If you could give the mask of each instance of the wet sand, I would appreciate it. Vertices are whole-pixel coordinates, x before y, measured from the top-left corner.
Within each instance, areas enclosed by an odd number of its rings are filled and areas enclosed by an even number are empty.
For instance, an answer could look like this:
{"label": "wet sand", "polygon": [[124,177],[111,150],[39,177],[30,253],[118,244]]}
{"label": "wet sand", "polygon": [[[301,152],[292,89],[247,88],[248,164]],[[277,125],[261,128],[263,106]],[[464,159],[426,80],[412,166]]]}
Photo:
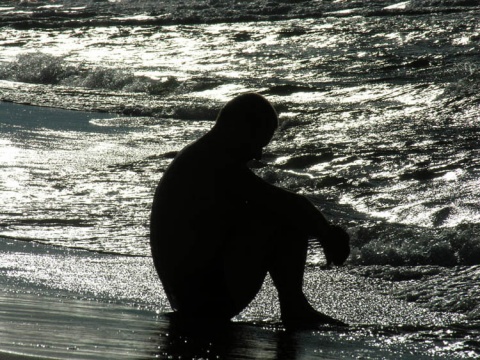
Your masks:
{"label": "wet sand", "polygon": [[0,352],[0,359],[5,360],[30,360],[34,359],[39,360],[50,360],[53,358],[47,358],[43,357],[43,358],[36,356],[32,356],[24,354]]}
{"label": "wet sand", "polygon": [[43,357],[35,355],[31,355],[18,353],[14,353],[4,352],[0,351],[0,359],[5,360],[58,360],[58,358],[48,357]]}
{"label": "wet sand", "polygon": [[381,293],[374,283],[339,270],[323,271],[314,267],[307,268],[305,280],[305,292],[317,309],[349,323],[349,329],[322,327],[315,331],[287,332],[279,322],[277,297],[268,277],[261,292],[249,307],[229,325],[220,327],[201,320],[186,328],[168,316],[170,310],[149,258],[119,256],[59,248],[0,238],[0,358],[23,358],[94,359],[138,359],[179,357],[187,358],[204,357],[266,359],[327,358],[338,359],[362,356],[366,358],[432,358],[428,355],[429,343],[406,341],[412,328],[420,331],[422,327],[447,326],[449,322],[459,320],[455,315],[434,313],[410,303],[403,302]]}
{"label": "wet sand", "polygon": [[93,300],[67,298],[64,294],[40,293],[38,289],[7,286],[0,294],[1,313],[0,318],[1,348],[9,352],[26,354],[46,358],[73,359],[127,359],[148,355],[148,351],[154,351],[154,344],[148,345],[155,336],[158,321],[156,313],[118,304],[111,304]]}

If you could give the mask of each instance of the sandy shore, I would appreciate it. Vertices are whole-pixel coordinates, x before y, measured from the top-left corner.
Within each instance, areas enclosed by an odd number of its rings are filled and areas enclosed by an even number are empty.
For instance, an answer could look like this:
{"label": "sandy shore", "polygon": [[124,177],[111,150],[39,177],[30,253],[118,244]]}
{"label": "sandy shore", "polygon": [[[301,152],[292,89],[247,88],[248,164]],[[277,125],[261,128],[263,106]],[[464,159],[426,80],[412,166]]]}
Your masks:
{"label": "sandy shore", "polygon": [[13,356],[25,356],[15,354],[24,354],[40,358],[67,359],[129,359],[137,357],[148,357],[148,350],[153,352],[155,347],[151,342],[160,326],[155,312],[117,304],[113,304],[92,300],[67,298],[64,294],[48,292],[40,293],[40,288],[17,286],[7,286],[0,294],[0,305],[1,309],[0,320],[0,348]]}
{"label": "sandy shore", "polygon": [[[0,239],[0,350],[11,356],[31,356],[43,358],[76,359],[130,359],[143,354],[142,349],[147,349],[158,328],[158,311],[162,310],[161,306],[147,306],[148,302],[158,293],[158,284],[151,287],[157,290],[145,295],[146,302],[140,303],[142,289],[127,284],[122,287],[119,282],[125,283],[124,275],[127,267],[134,273],[136,264],[139,276],[151,271],[148,259],[105,255],[76,250],[69,250],[12,240]],[[161,305],[162,300],[160,295],[157,303]],[[118,279],[112,279],[116,275]]]}
{"label": "sandy shore", "polygon": [[[427,358],[429,343],[406,341],[400,326],[420,326],[445,325],[454,320],[451,315],[434,313],[409,303],[402,302],[378,291],[375,284],[342,271],[320,271],[316,268],[307,268],[304,290],[316,308],[351,324],[349,329],[320,328],[316,331],[287,333],[278,322],[279,311],[275,291],[268,279],[258,297],[232,324],[224,328],[217,328],[206,322],[199,322],[194,329],[184,329],[166,315],[170,310],[149,258],[140,258],[101,254],[78,250],[70,250],[0,238],[0,359],[141,359],[178,357],[187,358],[204,357],[266,359],[322,358],[341,359],[362,356],[366,358]],[[401,354],[416,355],[406,357]]]}

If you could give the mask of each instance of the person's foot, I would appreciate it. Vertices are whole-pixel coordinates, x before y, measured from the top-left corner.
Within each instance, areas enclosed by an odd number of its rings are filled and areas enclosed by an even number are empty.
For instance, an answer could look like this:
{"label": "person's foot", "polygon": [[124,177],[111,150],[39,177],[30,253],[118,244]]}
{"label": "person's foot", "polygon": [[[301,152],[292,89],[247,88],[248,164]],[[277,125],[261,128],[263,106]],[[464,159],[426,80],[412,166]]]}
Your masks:
{"label": "person's foot", "polygon": [[316,311],[309,303],[289,309],[282,308],[282,312],[281,319],[286,329],[295,330],[318,329],[318,328],[326,325],[333,326],[348,326],[348,324]]}
{"label": "person's foot", "polygon": [[307,316],[300,316],[286,317],[282,316],[282,321],[286,329],[293,330],[306,330],[317,329],[325,325],[334,326],[348,326],[348,324],[321,313],[316,312]]}

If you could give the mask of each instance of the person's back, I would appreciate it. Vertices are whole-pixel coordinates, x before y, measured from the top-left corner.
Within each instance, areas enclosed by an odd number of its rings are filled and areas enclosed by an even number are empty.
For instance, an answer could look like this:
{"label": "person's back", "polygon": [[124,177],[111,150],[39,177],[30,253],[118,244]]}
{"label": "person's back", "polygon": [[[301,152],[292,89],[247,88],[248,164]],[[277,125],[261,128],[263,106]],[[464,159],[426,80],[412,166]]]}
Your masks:
{"label": "person's back", "polygon": [[[152,219],[161,219],[161,222],[152,221],[151,238],[160,240],[151,242],[156,266],[165,289],[173,289],[194,283],[195,276],[203,271],[214,263],[219,266],[219,251],[243,205],[236,190],[241,182],[240,173],[235,167],[228,155],[209,141],[208,135],[186,148],[178,154],[162,178],[155,195],[156,200],[152,209]],[[166,291],[173,308],[182,307],[172,295],[178,291]]]}
{"label": "person's back", "polygon": [[[319,211],[303,197],[275,187],[263,181],[247,168],[246,163],[253,158],[260,158],[262,149],[269,142],[277,125],[277,115],[267,100],[256,94],[247,94],[236,98],[223,108],[213,129],[197,141],[180,152],[165,172],[156,191],[151,216],[151,244],[154,263],[172,307],[178,312],[187,316],[208,316],[229,319],[246,307],[260,289],[266,273],[270,273],[279,292],[284,322],[295,323],[312,321],[312,314],[316,322],[338,322],[313,310],[305,299],[301,288],[308,236],[319,237],[325,235],[330,227]],[[336,262],[343,262],[348,255],[343,244],[342,253]]]}

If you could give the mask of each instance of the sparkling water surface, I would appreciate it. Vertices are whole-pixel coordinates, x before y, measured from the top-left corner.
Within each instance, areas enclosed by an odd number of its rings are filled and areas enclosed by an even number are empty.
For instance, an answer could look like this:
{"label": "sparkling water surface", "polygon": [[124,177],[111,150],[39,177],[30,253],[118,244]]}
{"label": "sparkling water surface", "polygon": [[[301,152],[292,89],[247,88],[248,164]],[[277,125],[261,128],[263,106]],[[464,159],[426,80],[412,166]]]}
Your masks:
{"label": "sparkling water surface", "polygon": [[[122,253],[148,255],[147,224],[150,196],[172,154],[207,130],[223,102],[243,91],[261,91],[276,104],[283,123],[257,172],[273,183],[310,196],[332,219],[349,227],[355,242],[351,262],[366,264],[476,264],[480,261],[478,155],[479,151],[478,72],[479,38],[478,7],[453,1],[440,4],[419,1],[397,4],[384,1],[362,7],[323,3],[323,16],[300,17],[278,5],[284,19],[273,16],[271,21],[242,22],[235,9],[230,13],[230,22],[220,22],[201,1],[192,5],[208,24],[190,24],[172,4],[157,8],[149,2],[140,7],[131,1],[99,6],[97,15],[90,14],[92,3],[41,4],[2,9],[11,26],[2,27],[0,85],[3,100],[74,109],[109,111],[118,117],[90,116],[88,124],[69,115],[52,125],[48,116],[31,121],[10,119],[14,105],[3,104],[3,157],[8,159],[3,176],[8,177],[5,203],[12,204],[0,235]],[[152,23],[151,18],[163,12],[180,24]],[[35,211],[35,202],[44,206],[42,198],[47,198],[51,211]],[[302,5],[304,15],[311,14],[311,2]],[[35,194],[17,193],[12,187],[32,190]],[[37,170],[21,164],[35,163]],[[70,232],[65,236],[65,219]],[[67,21],[72,11],[78,15]],[[40,220],[47,226],[36,226]]]}
{"label": "sparkling water surface", "polygon": [[[416,327],[411,340],[439,342],[455,330],[447,352],[432,350],[431,355],[458,353],[460,357],[478,357],[479,286],[480,244],[480,135],[480,5],[475,1],[308,1],[291,2],[261,1],[236,3],[201,0],[185,2],[89,1],[39,2],[0,2],[0,100],[0,211],[0,236],[4,238],[135,257],[121,261],[149,261],[148,220],[154,188],[176,152],[208,130],[223,102],[244,91],[259,91],[275,104],[282,122],[262,161],[251,165],[259,175],[274,184],[308,196],[333,221],[347,227],[352,239],[352,254],[341,276],[376,282],[375,292],[435,313],[449,314],[451,322],[461,325],[461,331],[444,322],[435,330]],[[307,260],[311,272],[324,262],[320,248],[313,243]],[[150,310],[155,302],[147,297],[125,295],[124,303],[143,301]],[[5,264],[7,257],[2,255],[2,265],[12,277],[20,259]],[[346,317],[354,316],[345,308],[340,312]],[[453,351],[458,341],[461,351]],[[32,277],[35,284],[43,278]],[[104,299],[122,297],[112,294]],[[56,278],[50,272],[44,278]]]}

